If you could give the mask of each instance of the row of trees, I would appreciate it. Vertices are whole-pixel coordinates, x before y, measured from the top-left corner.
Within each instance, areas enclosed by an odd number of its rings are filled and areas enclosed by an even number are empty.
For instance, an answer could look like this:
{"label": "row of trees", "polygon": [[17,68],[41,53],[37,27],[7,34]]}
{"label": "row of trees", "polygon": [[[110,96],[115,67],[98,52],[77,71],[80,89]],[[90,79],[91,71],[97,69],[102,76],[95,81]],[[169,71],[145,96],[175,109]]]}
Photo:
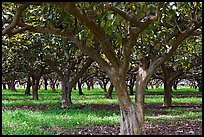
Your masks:
{"label": "row of trees", "polygon": [[[120,123],[120,134],[142,134],[144,122],[144,102],[146,87],[153,76],[158,76],[155,72],[162,73],[162,79],[164,83],[165,93],[164,100],[168,100],[171,92],[171,88],[178,78],[189,71],[196,70],[192,68],[201,66],[201,45],[202,23],[202,4],[199,2],[159,2],[155,3],[149,2],[87,2],[83,3],[75,2],[60,3],[22,2],[14,3],[3,3],[2,20],[3,24],[2,29],[3,53],[5,53],[2,59],[4,63],[3,68],[7,74],[17,77],[15,71],[8,70],[7,64],[12,69],[17,69],[22,71],[28,78],[32,76],[33,99],[38,99],[37,92],[40,78],[44,75],[54,72],[60,80],[62,85],[62,107],[65,108],[71,104],[71,89],[75,86],[77,82],[80,83],[85,76],[89,77],[91,75],[84,75],[93,63],[95,61],[103,72],[107,75],[111,83],[110,89],[114,86],[117,94],[121,114]],[[127,79],[130,79],[129,86],[131,89],[135,79],[135,103],[132,102],[128,93],[128,88]],[[161,67],[161,71],[157,70]],[[13,65],[12,60],[15,62]]]}

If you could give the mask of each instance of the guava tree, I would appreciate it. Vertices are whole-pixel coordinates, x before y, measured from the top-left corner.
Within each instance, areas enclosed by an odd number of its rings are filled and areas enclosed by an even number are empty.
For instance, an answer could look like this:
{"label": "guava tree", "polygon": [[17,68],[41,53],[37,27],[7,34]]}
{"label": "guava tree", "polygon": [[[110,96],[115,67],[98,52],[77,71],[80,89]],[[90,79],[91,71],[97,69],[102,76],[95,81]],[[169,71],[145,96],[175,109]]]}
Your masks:
{"label": "guava tree", "polygon": [[[66,37],[76,45],[82,52],[90,57],[98,63],[102,69],[106,72],[115,88],[117,95],[121,113],[120,124],[120,134],[142,134],[144,123],[144,97],[147,83],[151,78],[156,68],[162,64],[171,57],[181,43],[191,36],[201,34],[202,22],[202,4],[198,2],[162,2],[158,3],[144,2],[130,2],[92,3],[81,3],[77,2],[67,3],[19,3],[17,7],[16,14],[9,26],[2,30],[2,35],[6,34],[11,35],[22,30],[26,30],[44,33],[49,33]],[[63,30],[58,29],[55,22],[51,22],[45,18],[46,25],[42,26],[34,23],[31,19],[27,21],[17,16],[23,12],[28,5],[32,5],[28,8],[35,7],[43,9],[39,7],[47,7],[52,6],[63,12],[64,18],[68,18],[72,17],[75,21],[79,22],[79,27],[73,27]],[[126,75],[129,68],[130,58],[133,49],[134,47],[141,59],[140,66],[137,72],[136,83],[135,102],[132,102],[128,94],[126,82]],[[118,57],[117,54],[118,48],[121,48],[122,56]],[[84,35],[82,40],[80,33],[85,31],[87,35]],[[102,49],[102,53],[97,52],[96,47]],[[101,44],[99,45],[94,45],[95,40]],[[87,40],[85,42],[90,44],[84,44],[84,40]],[[68,25],[71,20],[67,20]],[[13,28],[17,26],[21,28]],[[25,22],[31,22],[30,24]]]}

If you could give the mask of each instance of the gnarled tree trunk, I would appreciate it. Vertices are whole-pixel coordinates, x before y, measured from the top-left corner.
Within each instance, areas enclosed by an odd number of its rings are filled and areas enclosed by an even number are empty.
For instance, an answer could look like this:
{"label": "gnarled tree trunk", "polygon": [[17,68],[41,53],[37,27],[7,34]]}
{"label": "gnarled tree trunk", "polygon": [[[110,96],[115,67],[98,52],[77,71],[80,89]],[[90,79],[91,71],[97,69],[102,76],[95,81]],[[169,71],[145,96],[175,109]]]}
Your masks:
{"label": "gnarled tree trunk", "polygon": [[[139,87],[138,85],[137,87],[135,103],[132,103],[130,98],[128,94],[127,87],[125,80],[123,81],[118,77],[114,77],[116,78],[111,78],[114,86],[115,87],[118,98],[120,109],[120,115],[121,113],[120,122],[120,134],[123,135],[141,135],[142,133],[143,126],[144,120],[144,113],[143,115],[144,109],[144,98],[145,86],[140,84],[142,82],[138,82]],[[139,79],[137,80],[141,80],[143,79]]]}

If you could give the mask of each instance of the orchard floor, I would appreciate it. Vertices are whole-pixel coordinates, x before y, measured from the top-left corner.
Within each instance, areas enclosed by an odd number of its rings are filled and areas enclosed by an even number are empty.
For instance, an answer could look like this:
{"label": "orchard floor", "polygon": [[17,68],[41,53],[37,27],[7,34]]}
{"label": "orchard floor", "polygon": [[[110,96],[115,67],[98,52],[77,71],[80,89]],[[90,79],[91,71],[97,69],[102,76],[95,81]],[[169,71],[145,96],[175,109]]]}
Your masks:
{"label": "orchard floor", "polygon": [[[144,123],[145,134],[148,135],[202,135],[202,122],[189,119],[184,120],[172,122],[164,122],[160,124],[159,123],[147,122]],[[101,124],[95,125],[91,125],[87,124],[85,128],[80,128],[76,129],[68,130],[55,129],[57,134],[64,135],[119,135],[120,126],[118,125],[99,125]],[[199,108],[199,111],[201,111],[202,105],[201,103],[178,103],[173,106],[169,108],[167,108],[161,107],[161,104],[146,104],[144,109],[148,109],[157,110],[157,113],[155,113],[155,117],[162,117],[163,114],[165,114],[167,109],[175,108],[179,108],[180,107],[189,109],[190,108]],[[25,105],[21,106],[7,107],[2,107],[3,110],[20,110],[18,109],[38,110],[45,110],[49,109],[49,106],[37,105],[36,106],[30,105],[26,106]],[[94,110],[96,111],[100,111],[102,109],[110,110],[115,109],[119,109],[119,105],[93,104],[89,106]],[[83,109],[83,105],[79,104],[75,106],[78,108]],[[42,130],[49,130],[49,128],[45,128]]]}
{"label": "orchard floor", "polygon": [[[145,117],[144,130],[146,135],[202,135],[202,92],[197,92],[193,93],[182,93],[174,94],[173,97],[175,98],[172,107],[162,107],[162,93],[151,93],[146,95],[145,112]],[[57,135],[119,135],[120,129],[119,123],[117,124],[95,124],[88,122],[84,128],[79,127],[73,128],[63,128],[55,126],[55,128],[48,126],[39,126],[38,129],[45,131],[52,131],[52,134]],[[60,111],[58,105],[54,104],[55,105],[39,104],[13,104],[11,103],[18,100],[22,101],[30,100],[18,93],[18,95],[14,93],[15,94],[4,94],[2,99],[3,103],[2,110],[2,114],[5,111],[26,110],[34,112],[38,112],[49,111],[55,114]],[[114,112],[119,110],[119,106],[114,102],[106,104],[105,102],[101,103],[96,101],[95,103],[82,103],[78,96],[73,96],[73,101],[77,101],[74,103],[74,107],[69,108],[66,110],[81,110],[80,113],[90,111],[97,112],[110,111],[110,112],[114,110]],[[100,96],[95,97],[89,92],[91,95],[89,96],[88,92],[84,95],[83,99],[87,99],[94,100]],[[52,96],[54,97],[49,96],[44,100],[57,100],[61,97]],[[100,92],[101,96],[100,97],[104,96],[104,92]],[[112,101],[111,99],[105,101]],[[158,102],[153,102],[156,100]],[[4,128],[4,120],[3,123]],[[44,94],[41,95],[44,96]]]}

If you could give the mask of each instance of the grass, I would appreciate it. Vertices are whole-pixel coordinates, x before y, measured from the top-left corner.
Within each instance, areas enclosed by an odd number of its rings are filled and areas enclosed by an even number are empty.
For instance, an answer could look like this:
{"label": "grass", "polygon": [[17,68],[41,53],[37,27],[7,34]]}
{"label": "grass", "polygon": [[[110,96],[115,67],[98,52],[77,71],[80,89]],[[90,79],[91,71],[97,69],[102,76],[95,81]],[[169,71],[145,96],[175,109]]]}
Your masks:
{"label": "grass", "polygon": [[[99,110],[89,107],[94,104],[118,104],[118,101],[115,92],[113,92],[113,99],[107,99],[104,97],[104,93],[101,88],[96,88],[92,90],[88,91],[84,88],[83,89],[84,95],[78,95],[78,90],[73,90],[72,95],[72,100],[73,104],[70,109],[60,109],[59,107],[61,103],[61,98],[60,89],[55,92],[48,90],[46,91],[42,89],[39,92],[39,100],[36,101],[32,100],[32,96],[24,96],[24,89],[18,89],[18,92],[12,92],[8,90],[3,90],[2,95],[2,106],[6,107],[29,106],[38,106],[43,105],[48,106],[46,110],[28,110],[24,109],[8,110],[2,110],[2,134],[5,135],[56,135],[61,133],[61,131],[65,131],[70,129],[83,128],[87,125],[102,124],[114,124],[119,125],[119,119],[120,115],[118,109],[110,109],[112,110],[101,109]],[[154,108],[145,110],[145,121],[148,122],[159,123],[166,122],[187,120],[202,121],[202,115],[201,108],[193,107],[195,108],[188,108],[176,107],[174,108],[161,108],[161,110],[155,109]],[[162,105],[163,101],[162,88],[158,89],[149,89],[145,97],[145,104],[158,104]],[[176,98],[176,96],[173,96],[172,103],[202,103],[202,97],[185,96],[184,98]],[[174,95],[183,93],[192,95],[192,93],[201,94],[197,90],[188,88],[178,88],[178,90],[173,92]],[[78,104],[85,104],[85,107],[81,109],[77,109],[76,106]],[[134,96],[131,96],[131,99],[134,100]],[[159,94],[151,94],[153,93],[161,93]],[[158,112],[161,111],[162,113]]]}

